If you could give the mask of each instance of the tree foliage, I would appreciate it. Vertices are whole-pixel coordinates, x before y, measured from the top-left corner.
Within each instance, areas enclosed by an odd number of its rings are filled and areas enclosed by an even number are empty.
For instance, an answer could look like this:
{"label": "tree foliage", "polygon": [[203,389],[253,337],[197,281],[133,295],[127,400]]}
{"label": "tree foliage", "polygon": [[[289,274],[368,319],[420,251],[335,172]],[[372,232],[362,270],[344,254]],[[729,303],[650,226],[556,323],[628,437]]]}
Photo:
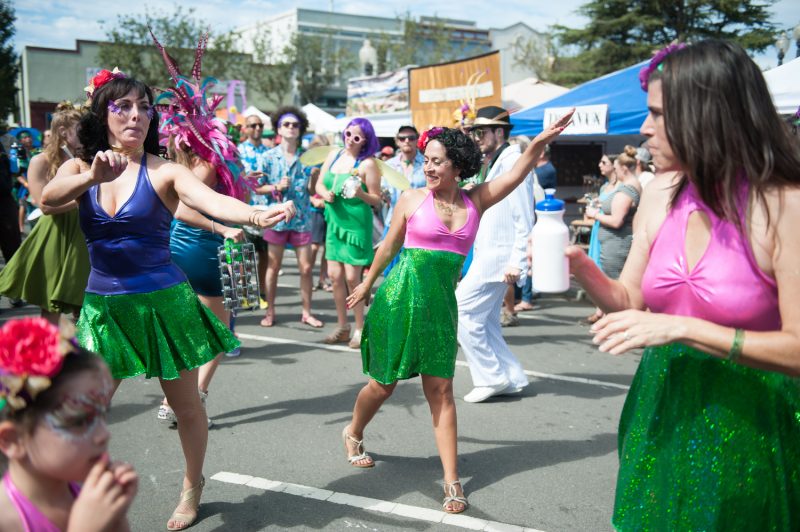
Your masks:
{"label": "tree foliage", "polygon": [[393,36],[382,32],[373,42],[378,55],[377,73],[393,70],[408,65],[424,65],[433,64],[461,59],[467,55],[467,48],[465,44],[459,45],[451,38],[451,32],[444,20],[435,17],[424,21],[414,19],[408,12],[398,18],[402,28],[402,37]]}
{"label": "tree foliage", "polygon": [[273,63],[280,56],[272,50],[269,33],[256,32],[256,37],[249,41],[253,49],[244,50],[241,35],[235,32],[215,33],[209,30],[208,22],[195,16],[195,8],[184,9],[178,6],[173,12],[152,12],[136,15],[119,15],[113,24],[104,23],[108,42],[100,44],[99,60],[102,65],[108,68],[119,66],[121,70],[152,86],[166,88],[169,84],[165,68],[147,28],[152,28],[153,32],[186,75],[193,62],[195,50],[199,36],[208,31],[210,39],[207,51],[203,59],[203,75],[221,79],[239,79],[245,81],[250,90],[256,90],[273,102],[281,102],[291,90],[290,59]]}
{"label": "tree foliage", "polygon": [[15,33],[14,23],[16,19],[14,9],[9,0],[0,0],[0,118],[4,119],[8,114],[16,110],[16,95],[17,91],[16,80],[19,70],[18,58],[11,41]]}
{"label": "tree foliage", "polygon": [[295,33],[292,37],[286,52],[293,67],[295,83],[301,103],[318,102],[322,96],[326,88],[338,83],[346,74],[352,72],[357,66],[357,60],[349,50],[337,46],[331,35],[320,36]]}
{"label": "tree foliage", "polygon": [[675,41],[691,42],[709,38],[719,38],[737,42],[749,51],[756,52],[763,50],[772,44],[775,34],[775,26],[770,20],[769,7],[777,0],[591,0],[577,10],[590,21],[584,28],[575,29],[562,26],[555,26],[556,36],[562,45],[577,50],[577,54],[556,58],[551,79],[558,83],[570,84],[585,81],[649,58],[654,50]]}

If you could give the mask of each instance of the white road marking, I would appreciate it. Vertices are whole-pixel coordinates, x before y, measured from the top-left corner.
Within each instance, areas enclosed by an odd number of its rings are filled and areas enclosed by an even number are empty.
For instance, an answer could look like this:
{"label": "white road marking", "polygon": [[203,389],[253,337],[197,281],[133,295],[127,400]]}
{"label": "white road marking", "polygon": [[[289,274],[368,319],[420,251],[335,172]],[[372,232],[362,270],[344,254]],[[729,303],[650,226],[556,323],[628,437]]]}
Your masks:
{"label": "white road marking", "polygon": [[[350,348],[345,345],[330,345],[319,342],[310,342],[267,336],[256,335],[244,333],[237,333],[238,337],[242,339],[261,341],[278,344],[283,344],[298,345],[315,349],[323,349],[331,351],[354,353],[358,353],[358,350]],[[629,386],[612,382],[596,380],[587,378],[543,373],[529,370],[525,370],[525,374],[532,377],[551,380],[584,384],[614,388],[624,390],[629,390]],[[469,367],[465,361],[457,360],[456,365],[462,367]]]}
{"label": "white road marking", "polygon": [[451,515],[442,511],[343,493],[302,485],[277,481],[230,472],[218,472],[210,479],[231,484],[242,485],[256,489],[276,492],[348,506],[362,510],[391,514],[408,518],[454,526],[471,530],[527,532],[542,532],[541,530],[493,521],[489,521],[464,515]]}

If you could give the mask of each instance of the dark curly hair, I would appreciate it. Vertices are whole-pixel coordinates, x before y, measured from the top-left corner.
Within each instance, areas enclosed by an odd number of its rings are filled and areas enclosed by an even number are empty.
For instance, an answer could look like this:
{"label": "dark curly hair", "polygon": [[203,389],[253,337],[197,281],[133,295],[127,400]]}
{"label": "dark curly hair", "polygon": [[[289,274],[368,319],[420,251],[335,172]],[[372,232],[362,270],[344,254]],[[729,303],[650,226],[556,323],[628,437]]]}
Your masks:
{"label": "dark curly hair", "polygon": [[279,121],[285,114],[293,114],[300,120],[300,137],[302,137],[306,132],[309,126],[309,121],[304,111],[294,106],[282,106],[275,111],[270,117],[273,126],[273,130],[277,131],[280,126]]}
{"label": "dark curly hair", "polygon": [[[107,121],[108,115],[108,102],[123,97],[132,91],[136,91],[138,97],[146,96],[150,104],[153,105],[153,95],[151,90],[146,84],[133,78],[128,77],[113,79],[98,89],[93,94],[89,111],[84,114],[80,121],[78,128],[78,137],[82,146],[78,156],[90,165],[97,152],[109,150]],[[157,111],[150,123],[144,143],[145,152],[155,155],[159,155],[159,119]]]}
{"label": "dark curly hair", "polygon": [[445,147],[447,158],[460,170],[459,177],[459,181],[473,176],[480,170],[481,162],[481,152],[475,141],[458,129],[450,128],[436,128],[442,130],[433,136],[429,135],[428,140],[435,140],[441,143]]}

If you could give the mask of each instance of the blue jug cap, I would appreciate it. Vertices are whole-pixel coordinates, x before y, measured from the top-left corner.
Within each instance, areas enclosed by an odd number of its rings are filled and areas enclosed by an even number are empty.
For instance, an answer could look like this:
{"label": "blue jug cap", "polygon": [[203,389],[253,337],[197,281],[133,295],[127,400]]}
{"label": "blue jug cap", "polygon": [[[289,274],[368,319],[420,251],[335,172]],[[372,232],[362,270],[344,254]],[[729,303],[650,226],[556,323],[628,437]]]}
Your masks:
{"label": "blue jug cap", "polygon": [[555,189],[545,189],[545,199],[535,204],[535,210],[540,211],[548,211],[552,212],[564,210],[565,206],[565,202],[554,197]]}

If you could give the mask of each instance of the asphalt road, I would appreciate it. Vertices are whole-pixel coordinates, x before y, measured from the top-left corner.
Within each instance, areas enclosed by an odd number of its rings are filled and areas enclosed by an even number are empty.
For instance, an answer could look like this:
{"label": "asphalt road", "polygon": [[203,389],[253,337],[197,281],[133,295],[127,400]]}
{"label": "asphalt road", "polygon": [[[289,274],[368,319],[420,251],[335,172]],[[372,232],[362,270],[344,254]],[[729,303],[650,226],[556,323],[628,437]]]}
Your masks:
{"label": "asphalt road", "polygon": [[[639,356],[614,357],[600,352],[591,344],[587,326],[578,323],[593,307],[558,295],[540,298],[534,311],[523,314],[521,326],[505,329],[507,341],[531,376],[531,384],[520,394],[471,405],[461,399],[472,387],[468,369],[459,361],[454,382],[459,418],[459,467],[471,507],[460,518],[441,513],[441,469],[433,438],[430,416],[418,378],[401,383],[365,433],[365,445],[378,464],[372,470],[353,469],[346,460],[340,434],[349,417],[356,394],[364,383],[358,351],[319,343],[335,324],[334,304],[329,293],[314,292],[314,310],[327,326],[318,331],[300,323],[298,279],[290,253],[279,283],[276,325],[270,329],[259,327],[260,313],[240,314],[236,327],[244,342],[241,357],[224,359],[210,390],[209,413],[215,423],[210,432],[205,471],[207,482],[199,518],[192,531],[323,530],[453,530],[457,527],[488,530],[609,531],[617,464],[617,421]],[[157,423],[156,412],[162,394],[157,380],[136,379],[123,383],[115,397],[110,418],[112,457],[133,463],[141,478],[139,494],[128,516],[134,531],[162,530],[179,497],[183,466],[177,432]],[[11,309],[3,298],[0,319],[38,313],[34,307]]]}

